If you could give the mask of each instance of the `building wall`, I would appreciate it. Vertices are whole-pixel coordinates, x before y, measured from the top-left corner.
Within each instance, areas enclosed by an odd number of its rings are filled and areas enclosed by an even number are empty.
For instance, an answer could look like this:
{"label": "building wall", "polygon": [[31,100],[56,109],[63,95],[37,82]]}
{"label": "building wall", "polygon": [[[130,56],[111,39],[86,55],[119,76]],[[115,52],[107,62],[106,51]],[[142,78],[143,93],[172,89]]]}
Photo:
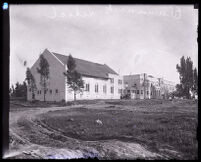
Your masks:
{"label": "building wall", "polygon": [[[122,84],[118,84],[118,79],[124,80],[123,79],[121,76],[109,74],[109,77],[114,79],[114,83],[111,83],[111,80],[109,79],[94,78],[90,77],[83,76],[82,78],[84,81],[84,88],[83,92],[77,94],[76,97],[77,100],[94,99],[120,99],[120,96],[119,89],[123,89],[123,82],[122,80]],[[69,88],[68,87],[67,94],[67,101],[71,101],[74,100],[74,92]],[[95,85],[98,85],[98,91],[95,92]],[[86,90],[86,84],[90,85],[89,86],[89,91]],[[114,87],[114,93],[111,93],[111,87]],[[106,90],[104,93],[103,86],[106,86]]]}
{"label": "building wall", "polygon": [[158,78],[156,78],[152,76],[147,75],[146,73],[142,73],[142,74],[131,75],[127,75],[123,77],[124,79],[124,83],[125,91],[123,92],[128,93],[130,93],[132,99],[142,99],[161,98],[161,87],[160,87]]}
{"label": "building wall", "polygon": [[[65,69],[65,66],[55,58],[56,57],[47,50],[45,50],[42,54],[47,60],[49,64],[49,72],[50,70],[48,85],[47,87],[48,89],[46,93],[46,101],[60,101],[63,99],[65,99],[65,79],[63,73]],[[35,93],[35,99],[38,100],[43,101],[44,99],[44,91],[40,84],[40,75],[37,71],[37,66],[39,69],[39,64],[40,60],[38,59],[31,68],[32,75],[34,76],[37,88],[36,92]],[[32,100],[32,94],[29,90],[30,86],[27,90],[28,90],[27,95],[28,100]],[[58,90],[57,94],[56,91],[56,90]],[[40,92],[41,90],[41,94]],[[52,90],[52,94],[51,92]]]}
{"label": "building wall", "polygon": [[[46,93],[46,101],[62,101],[60,100],[70,101],[74,100],[74,94],[72,90],[68,87],[67,82],[67,77],[65,77],[63,73],[67,70],[67,66],[65,65],[56,58],[52,53],[47,50],[45,50],[42,54],[47,60],[50,66],[49,67],[50,74],[49,75],[48,85],[48,89]],[[120,99],[120,94],[119,89],[123,89],[123,77],[118,75],[112,74],[108,74],[108,77],[114,79],[114,81],[112,84],[110,79],[93,78],[89,77],[83,77],[83,78],[85,85],[85,90],[81,93],[77,94],[76,97],[77,100],[90,99]],[[31,68],[32,75],[34,76],[37,88],[35,92],[35,99],[38,100],[43,101],[44,99],[44,91],[40,84],[40,75],[37,71],[37,66],[39,69],[39,64],[40,60],[38,59]],[[28,86],[27,93],[27,97],[29,101],[32,100],[32,93],[29,89],[31,88],[29,87]],[[89,84],[90,88],[89,87],[90,92],[86,91],[86,84]],[[95,87],[96,83],[98,86],[98,92],[95,92]],[[103,92],[103,86],[106,85],[106,93]],[[114,87],[114,93],[111,93],[111,87]],[[118,81],[120,79],[122,80],[122,84],[119,84]]]}
{"label": "building wall", "polygon": [[161,99],[162,98],[161,95],[161,89],[159,81],[159,79],[149,75],[148,76],[147,78],[149,82],[150,96],[149,98],[157,99]]}
{"label": "building wall", "polygon": [[144,79],[143,81],[143,76],[141,74],[137,74],[135,75],[127,75],[122,78],[124,78],[125,92],[126,93],[130,93],[132,99],[144,99],[144,90],[143,83]]}
{"label": "building wall", "polygon": [[169,93],[170,93],[176,90],[176,84],[173,82],[166,80],[162,78],[159,78],[159,82],[161,87],[161,94],[163,98],[167,98]]}

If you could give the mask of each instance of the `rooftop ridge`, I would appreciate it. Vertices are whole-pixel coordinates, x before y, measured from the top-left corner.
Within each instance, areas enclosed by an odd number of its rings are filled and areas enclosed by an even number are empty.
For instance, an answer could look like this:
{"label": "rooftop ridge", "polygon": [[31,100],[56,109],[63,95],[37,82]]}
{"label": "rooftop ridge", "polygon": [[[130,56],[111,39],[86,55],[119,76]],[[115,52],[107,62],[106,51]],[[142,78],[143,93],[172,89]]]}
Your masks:
{"label": "rooftop ridge", "polygon": [[[94,62],[82,59],[81,59],[74,57],[73,58],[75,59],[87,62],[100,65],[103,66],[105,65],[103,64]],[[55,54],[62,55],[62,56],[69,57],[69,55],[64,55],[59,53],[53,52],[51,53]]]}

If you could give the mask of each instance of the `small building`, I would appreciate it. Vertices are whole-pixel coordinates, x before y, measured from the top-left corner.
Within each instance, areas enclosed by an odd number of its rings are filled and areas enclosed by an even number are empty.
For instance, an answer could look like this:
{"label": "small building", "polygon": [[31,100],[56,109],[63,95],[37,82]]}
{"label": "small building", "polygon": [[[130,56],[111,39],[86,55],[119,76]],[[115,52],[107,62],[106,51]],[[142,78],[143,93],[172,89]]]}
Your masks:
{"label": "small building", "polygon": [[[121,94],[123,89],[123,78],[115,72],[115,71],[105,64],[100,64],[76,58],[74,58],[76,63],[76,68],[77,72],[81,74],[84,82],[84,88],[82,92],[77,94],[76,97],[77,100],[92,99],[120,99]],[[47,60],[49,64],[49,71],[50,71],[47,89],[46,94],[46,101],[61,101],[63,100],[68,101],[72,101],[74,98],[74,94],[67,84],[67,77],[63,74],[67,69],[67,64],[68,56],[49,51],[46,48],[42,54]],[[40,84],[40,74],[36,71],[39,66],[40,59],[38,59],[31,68],[31,72],[35,79],[37,89],[35,92],[35,99],[38,100],[43,101],[44,91]],[[27,91],[27,98],[29,101],[33,99],[30,86]]]}

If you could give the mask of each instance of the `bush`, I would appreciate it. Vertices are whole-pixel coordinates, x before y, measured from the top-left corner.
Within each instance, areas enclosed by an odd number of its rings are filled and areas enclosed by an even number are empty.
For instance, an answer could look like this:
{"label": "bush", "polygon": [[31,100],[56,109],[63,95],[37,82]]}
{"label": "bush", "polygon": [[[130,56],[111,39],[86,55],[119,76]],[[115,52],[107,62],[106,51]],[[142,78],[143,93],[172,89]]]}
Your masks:
{"label": "bush", "polygon": [[37,100],[32,100],[31,103],[39,103],[41,101]]}
{"label": "bush", "polygon": [[131,95],[129,94],[124,94],[126,95],[121,95],[121,97],[119,98],[124,99],[131,99]]}
{"label": "bush", "polygon": [[63,99],[62,98],[61,103],[65,103],[65,100]]}

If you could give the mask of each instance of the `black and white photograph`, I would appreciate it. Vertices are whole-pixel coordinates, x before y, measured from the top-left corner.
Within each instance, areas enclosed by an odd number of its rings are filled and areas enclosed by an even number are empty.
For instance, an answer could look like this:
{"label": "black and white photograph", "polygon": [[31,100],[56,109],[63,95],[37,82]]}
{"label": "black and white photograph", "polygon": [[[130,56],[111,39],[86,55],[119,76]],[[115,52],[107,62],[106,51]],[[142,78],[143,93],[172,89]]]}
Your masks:
{"label": "black and white photograph", "polygon": [[198,10],[194,4],[181,5],[165,4],[161,5],[147,4],[48,4],[6,4],[9,9],[10,51],[9,60],[9,149],[3,157],[5,159],[76,159],[123,160],[194,160],[198,159],[198,141],[197,137],[198,121]]}

